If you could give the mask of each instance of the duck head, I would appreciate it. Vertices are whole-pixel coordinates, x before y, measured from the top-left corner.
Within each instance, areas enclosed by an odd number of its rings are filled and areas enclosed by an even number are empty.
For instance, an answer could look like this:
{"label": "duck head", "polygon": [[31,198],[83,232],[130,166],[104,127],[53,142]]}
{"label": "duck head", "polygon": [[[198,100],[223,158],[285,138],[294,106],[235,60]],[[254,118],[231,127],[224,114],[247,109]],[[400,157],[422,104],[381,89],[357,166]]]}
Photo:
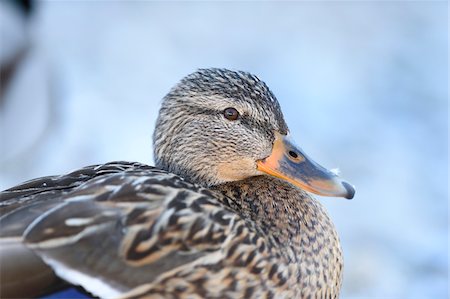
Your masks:
{"label": "duck head", "polygon": [[353,187],[333,173],[313,161],[297,146],[289,139],[289,131],[277,100],[265,83],[250,73],[220,69],[201,69],[183,79],[164,97],[157,121],[153,138],[154,144],[154,157],[156,166],[181,176],[192,182],[207,187],[260,175],[270,175],[287,181],[303,189],[320,195],[352,198],[355,192]]}

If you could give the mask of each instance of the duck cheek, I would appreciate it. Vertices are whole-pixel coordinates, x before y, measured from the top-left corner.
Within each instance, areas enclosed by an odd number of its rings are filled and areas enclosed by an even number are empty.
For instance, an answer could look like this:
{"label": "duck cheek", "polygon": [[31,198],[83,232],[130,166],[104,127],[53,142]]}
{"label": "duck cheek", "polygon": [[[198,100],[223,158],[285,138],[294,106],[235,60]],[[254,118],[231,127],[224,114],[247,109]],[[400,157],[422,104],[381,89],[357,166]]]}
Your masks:
{"label": "duck cheek", "polygon": [[255,138],[256,136],[251,136],[247,138],[242,138],[236,143],[236,147],[235,152],[242,156],[248,157],[252,159],[253,163],[253,167],[256,167],[256,161],[264,158],[270,155],[272,150],[272,144],[262,139]]}
{"label": "duck cheek", "polygon": [[235,158],[229,161],[220,162],[217,167],[217,177],[220,181],[225,182],[242,180],[259,174],[256,168],[256,164],[254,159],[248,158]]}

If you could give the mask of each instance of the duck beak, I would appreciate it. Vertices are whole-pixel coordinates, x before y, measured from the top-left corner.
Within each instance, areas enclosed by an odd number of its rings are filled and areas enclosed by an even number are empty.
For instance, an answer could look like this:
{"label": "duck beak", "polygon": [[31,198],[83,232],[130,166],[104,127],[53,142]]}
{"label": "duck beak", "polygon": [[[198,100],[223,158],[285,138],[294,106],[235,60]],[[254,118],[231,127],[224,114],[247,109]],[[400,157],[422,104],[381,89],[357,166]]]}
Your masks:
{"label": "duck beak", "polygon": [[261,160],[257,161],[257,169],[262,172],[279,178],[289,182],[305,190],[316,194],[325,196],[344,197],[348,199],[353,199],[355,192],[354,187],[340,178],[334,173],[328,170],[311,160],[300,148],[296,146],[290,141],[288,136],[275,132],[275,139],[271,155]]}

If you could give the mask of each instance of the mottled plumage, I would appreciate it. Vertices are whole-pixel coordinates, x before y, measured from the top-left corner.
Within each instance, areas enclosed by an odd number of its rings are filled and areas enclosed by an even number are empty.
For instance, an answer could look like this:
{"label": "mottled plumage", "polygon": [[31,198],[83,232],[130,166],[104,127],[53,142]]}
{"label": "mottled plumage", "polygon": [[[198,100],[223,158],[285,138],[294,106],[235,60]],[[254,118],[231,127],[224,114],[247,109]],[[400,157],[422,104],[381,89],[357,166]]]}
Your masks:
{"label": "mottled plumage", "polygon": [[[0,235],[2,244],[11,244],[36,260],[36,266],[13,275],[11,269],[2,269],[2,277],[9,276],[1,286],[2,296],[25,296],[14,285],[14,281],[49,269],[48,264],[59,277],[102,298],[338,298],[342,278],[342,255],[337,234],[330,219],[322,206],[306,192],[283,180],[265,175],[259,163],[268,165],[280,136],[288,133],[278,102],[264,83],[251,74],[220,69],[199,70],[182,80],[163,100],[154,135],[155,168],[138,163],[120,162],[89,166],[66,175],[35,179],[0,193],[1,223]],[[55,283],[55,276],[50,278],[30,288],[29,296],[35,296]],[[329,175],[333,184],[343,184],[320,192],[348,192],[353,196],[346,185],[327,172],[322,172],[324,177]],[[307,157],[295,148],[288,148],[290,163],[304,164]],[[223,110],[231,106],[239,110],[239,119],[231,122],[223,117]],[[10,253],[5,249],[0,256],[4,262]],[[315,175],[305,186],[314,185]],[[289,171],[289,181],[296,179]]]}

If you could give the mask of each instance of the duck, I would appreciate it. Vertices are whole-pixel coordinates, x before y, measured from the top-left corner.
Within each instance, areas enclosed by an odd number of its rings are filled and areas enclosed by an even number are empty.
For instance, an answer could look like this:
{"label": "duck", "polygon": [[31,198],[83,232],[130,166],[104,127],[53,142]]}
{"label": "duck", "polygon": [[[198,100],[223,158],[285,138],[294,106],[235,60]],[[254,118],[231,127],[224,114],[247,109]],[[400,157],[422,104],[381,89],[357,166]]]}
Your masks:
{"label": "duck", "polygon": [[162,101],[153,136],[155,166],[134,162],[119,161],[88,166],[63,175],[43,177],[28,181],[0,193],[0,232],[2,272],[1,297],[26,297],[39,296],[64,282],[82,288],[85,292],[101,298],[338,298],[342,282],[343,256],[338,234],[326,210],[312,194],[352,199],[356,189],[335,173],[314,162],[291,138],[278,101],[265,83],[252,73],[219,68],[198,69],[185,77],[169,91]]}

